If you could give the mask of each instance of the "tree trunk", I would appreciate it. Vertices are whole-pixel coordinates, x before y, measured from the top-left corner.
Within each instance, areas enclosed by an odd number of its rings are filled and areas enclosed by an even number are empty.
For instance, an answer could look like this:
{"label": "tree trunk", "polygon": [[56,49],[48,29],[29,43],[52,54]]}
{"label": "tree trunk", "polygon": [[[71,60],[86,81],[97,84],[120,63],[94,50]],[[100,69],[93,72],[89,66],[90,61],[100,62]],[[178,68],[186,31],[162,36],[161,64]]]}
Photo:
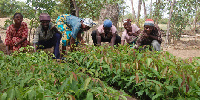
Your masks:
{"label": "tree trunk", "polygon": [[145,0],[143,0],[144,13],[144,15],[145,21],[147,19],[147,15],[146,11]]}
{"label": "tree trunk", "polygon": [[133,20],[137,19],[136,18],[135,11],[133,5],[133,0],[131,0],[132,8]]}
{"label": "tree trunk", "polygon": [[152,19],[153,18],[152,15],[152,0],[151,0],[150,5],[150,18]]}
{"label": "tree trunk", "polygon": [[110,19],[113,23],[114,26],[117,27],[119,13],[119,9],[118,4],[114,4],[110,5],[112,4],[108,4],[103,6],[105,7],[101,9],[99,19],[99,23],[97,24],[101,25],[104,21],[106,19]]}
{"label": "tree trunk", "polygon": [[200,14],[199,8],[196,7],[195,11],[196,9],[196,16],[195,16],[193,24],[194,26],[193,30],[196,35],[197,30],[197,26],[196,26],[198,18]]}
{"label": "tree trunk", "polygon": [[76,1],[75,0],[71,0],[73,1],[73,5],[75,9],[75,14],[78,18],[79,16],[79,9],[76,4]]}
{"label": "tree trunk", "polygon": [[141,8],[142,0],[139,0],[138,3],[138,11],[137,22],[137,26],[141,26],[139,24],[140,14]]}
{"label": "tree trunk", "polygon": [[74,0],[70,0],[70,14],[74,16],[76,16],[76,12],[74,6],[74,2],[73,4]]}
{"label": "tree trunk", "polygon": [[160,6],[157,6],[160,4],[160,0],[156,0],[155,15],[156,16],[154,21],[157,25],[158,23],[158,18],[160,15],[160,11],[159,13],[160,9]]}
{"label": "tree trunk", "polygon": [[174,3],[175,3],[175,0],[172,0],[174,1],[170,3],[171,9],[170,7],[169,19],[167,25],[167,31],[166,36],[165,43],[166,47],[168,45],[170,40],[169,39],[170,24],[170,21],[172,16]]}

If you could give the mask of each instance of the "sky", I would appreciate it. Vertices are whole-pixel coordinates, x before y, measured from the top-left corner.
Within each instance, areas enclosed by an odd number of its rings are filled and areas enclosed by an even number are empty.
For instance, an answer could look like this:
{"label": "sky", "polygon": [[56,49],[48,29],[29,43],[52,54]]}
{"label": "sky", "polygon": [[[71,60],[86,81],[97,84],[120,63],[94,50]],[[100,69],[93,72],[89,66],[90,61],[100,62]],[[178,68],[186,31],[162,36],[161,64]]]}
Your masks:
{"label": "sky", "polygon": [[[131,0],[125,0],[125,3],[127,7],[125,10],[125,14],[130,13],[132,13],[132,9]],[[136,15],[137,15],[138,9],[138,0],[133,0],[134,3],[133,4]],[[151,0],[145,0],[146,9],[147,9],[147,14],[149,14],[149,10],[148,9],[149,9]],[[141,5],[141,14],[140,12],[142,18],[143,16],[144,18],[144,12],[143,5]],[[166,18],[168,16],[165,12],[164,17]],[[15,0],[18,1],[24,1],[24,2],[27,0]],[[152,0],[152,2],[155,2],[157,0]]]}
{"label": "sky", "polygon": [[[132,13],[132,9],[131,0],[125,0],[126,3],[125,3],[128,7],[124,10],[127,11],[125,14],[128,13]],[[145,0],[145,4],[147,13],[148,15],[150,13],[150,9],[149,11],[151,0]],[[135,12],[136,16],[137,15],[138,9],[138,0],[133,0],[134,3],[133,4]],[[141,17],[144,17],[144,12],[143,3],[141,6],[141,13],[140,11]],[[167,12],[165,12],[163,17],[165,18],[169,17],[168,16]],[[156,0],[152,0],[152,2],[156,2]]]}

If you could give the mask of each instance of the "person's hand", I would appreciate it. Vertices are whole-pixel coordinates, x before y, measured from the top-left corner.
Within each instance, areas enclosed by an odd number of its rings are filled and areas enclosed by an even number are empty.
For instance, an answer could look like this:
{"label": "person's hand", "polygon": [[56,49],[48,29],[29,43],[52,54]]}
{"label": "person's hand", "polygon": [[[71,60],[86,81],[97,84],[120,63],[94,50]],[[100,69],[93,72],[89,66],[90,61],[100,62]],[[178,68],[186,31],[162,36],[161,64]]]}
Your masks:
{"label": "person's hand", "polygon": [[11,53],[11,51],[9,49],[7,52],[7,55],[10,55]]}
{"label": "person's hand", "polygon": [[18,46],[19,45],[18,41],[17,43],[14,43],[14,46]]}
{"label": "person's hand", "polygon": [[134,34],[132,32],[128,32],[128,35],[131,36]]}
{"label": "person's hand", "polygon": [[144,32],[143,37],[148,38],[149,36],[146,32],[145,34]]}
{"label": "person's hand", "polygon": [[80,45],[85,45],[86,42],[83,40],[82,39],[80,43],[82,44]]}

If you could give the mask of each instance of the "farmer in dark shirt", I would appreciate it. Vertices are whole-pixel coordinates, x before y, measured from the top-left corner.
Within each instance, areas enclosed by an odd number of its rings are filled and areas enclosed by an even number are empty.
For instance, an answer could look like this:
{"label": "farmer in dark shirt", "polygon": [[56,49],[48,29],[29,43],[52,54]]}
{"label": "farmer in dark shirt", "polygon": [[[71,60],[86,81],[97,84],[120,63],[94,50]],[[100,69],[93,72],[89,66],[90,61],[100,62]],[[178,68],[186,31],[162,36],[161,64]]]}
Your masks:
{"label": "farmer in dark shirt", "polygon": [[62,34],[61,36],[61,34],[55,26],[51,21],[50,15],[46,13],[41,13],[39,18],[40,20],[40,25],[41,26],[37,27],[35,36],[33,41],[33,45],[35,49],[35,53],[37,49],[44,49],[54,47],[54,52],[52,53],[56,56],[53,58],[58,59],[60,59],[60,54],[59,47]]}
{"label": "farmer in dark shirt", "polygon": [[151,47],[153,47],[154,50],[158,51],[162,50],[160,49],[162,40],[161,36],[160,27],[159,29],[158,25],[154,24],[154,21],[151,19],[147,19],[145,22],[144,27],[144,31],[142,32],[141,33],[138,38],[136,42],[136,48],[139,48],[140,46],[145,47],[148,45]]}

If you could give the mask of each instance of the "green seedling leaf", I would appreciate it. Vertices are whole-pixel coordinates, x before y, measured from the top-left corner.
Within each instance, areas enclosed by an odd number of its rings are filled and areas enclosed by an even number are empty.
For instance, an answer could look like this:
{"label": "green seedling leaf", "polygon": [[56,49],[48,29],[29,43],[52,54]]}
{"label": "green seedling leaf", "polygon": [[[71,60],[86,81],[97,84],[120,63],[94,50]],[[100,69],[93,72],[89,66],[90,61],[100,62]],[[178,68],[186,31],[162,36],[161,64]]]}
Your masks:
{"label": "green seedling leaf", "polygon": [[166,86],[167,89],[171,92],[173,92],[173,86]]}
{"label": "green seedling leaf", "polygon": [[159,99],[157,98],[163,95],[164,94],[158,93],[160,94],[156,94],[156,95],[152,97],[152,100]]}
{"label": "green seedling leaf", "polygon": [[72,73],[73,75],[76,81],[77,81],[77,76],[73,71]]}
{"label": "green seedling leaf", "polygon": [[88,91],[87,96],[85,100],[93,100],[93,95],[90,91],[89,93]]}
{"label": "green seedling leaf", "polygon": [[147,67],[150,67],[150,63],[151,64],[153,60],[150,58],[148,58],[146,59]]}
{"label": "green seedling leaf", "polygon": [[1,100],[6,100],[7,96],[7,93],[5,91],[1,97]]}
{"label": "green seedling leaf", "polygon": [[91,78],[87,78],[85,81],[84,86],[84,90],[86,90],[91,80]]}

